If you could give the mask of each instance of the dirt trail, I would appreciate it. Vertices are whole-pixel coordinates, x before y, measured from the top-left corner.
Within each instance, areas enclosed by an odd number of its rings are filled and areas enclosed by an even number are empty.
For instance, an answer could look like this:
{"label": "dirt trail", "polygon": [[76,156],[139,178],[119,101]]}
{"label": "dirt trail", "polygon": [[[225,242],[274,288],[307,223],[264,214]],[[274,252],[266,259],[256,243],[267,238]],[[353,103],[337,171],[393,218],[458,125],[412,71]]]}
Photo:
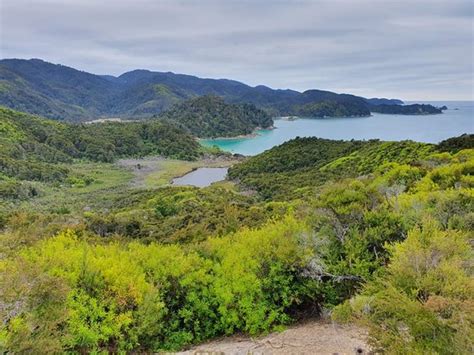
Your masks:
{"label": "dirt trail", "polygon": [[353,326],[344,326],[318,321],[314,321],[294,326],[280,333],[273,333],[265,337],[253,339],[239,336],[227,337],[196,346],[187,351],[178,353],[182,355],[203,354],[230,354],[235,355],[258,354],[328,354],[368,354],[368,347],[366,341],[366,333],[363,329]]}

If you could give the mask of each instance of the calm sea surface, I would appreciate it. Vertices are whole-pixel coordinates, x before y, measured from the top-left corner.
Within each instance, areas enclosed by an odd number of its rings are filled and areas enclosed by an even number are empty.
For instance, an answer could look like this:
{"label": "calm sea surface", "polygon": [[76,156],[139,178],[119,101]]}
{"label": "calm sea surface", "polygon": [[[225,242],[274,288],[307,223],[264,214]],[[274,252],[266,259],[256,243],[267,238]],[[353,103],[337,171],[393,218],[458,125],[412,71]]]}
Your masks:
{"label": "calm sea surface", "polygon": [[303,137],[314,136],[323,138],[348,140],[355,139],[359,140],[377,138],[382,140],[395,141],[408,139],[423,142],[436,143],[444,139],[466,133],[474,133],[474,101],[453,101],[421,102],[417,103],[428,103],[438,106],[446,105],[448,109],[443,114],[420,116],[374,114],[370,117],[358,118],[328,118],[324,119],[318,118],[303,118],[292,121],[280,119],[275,119],[275,129],[259,131],[256,137],[249,138],[204,140],[200,143],[208,146],[217,145],[223,150],[246,155],[255,155],[298,136]]}

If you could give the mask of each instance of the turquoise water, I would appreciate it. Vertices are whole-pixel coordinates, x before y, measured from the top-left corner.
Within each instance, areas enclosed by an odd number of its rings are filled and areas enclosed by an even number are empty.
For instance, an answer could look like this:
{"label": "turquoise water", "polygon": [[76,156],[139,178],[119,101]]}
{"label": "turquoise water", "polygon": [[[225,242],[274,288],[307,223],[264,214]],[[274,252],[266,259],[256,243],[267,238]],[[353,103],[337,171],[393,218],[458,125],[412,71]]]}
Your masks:
{"label": "turquoise water", "polygon": [[257,136],[249,138],[202,140],[201,144],[208,146],[216,145],[224,150],[245,155],[255,155],[298,136],[303,137],[313,136],[331,139],[368,139],[377,138],[382,140],[395,141],[408,139],[421,142],[436,143],[444,139],[466,133],[474,133],[474,101],[441,101],[436,102],[424,102],[439,106],[445,105],[449,108],[443,114],[435,115],[417,116],[374,114],[370,117],[357,118],[303,119],[303,118],[292,121],[280,119],[275,119],[275,129],[259,131]]}
{"label": "turquoise water", "polygon": [[224,180],[227,174],[228,168],[199,168],[181,177],[173,179],[172,184],[180,186],[188,186],[205,187],[210,185],[215,182],[219,181]]}

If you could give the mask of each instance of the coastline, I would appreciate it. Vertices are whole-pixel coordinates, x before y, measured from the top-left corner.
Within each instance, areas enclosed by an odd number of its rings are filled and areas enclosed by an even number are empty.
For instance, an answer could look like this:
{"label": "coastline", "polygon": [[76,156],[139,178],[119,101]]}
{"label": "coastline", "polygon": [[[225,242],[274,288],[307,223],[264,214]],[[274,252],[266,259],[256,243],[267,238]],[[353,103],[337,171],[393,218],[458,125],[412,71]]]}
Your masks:
{"label": "coastline", "polygon": [[372,113],[368,115],[360,115],[340,116],[285,116],[273,118],[276,120],[291,121],[295,121],[301,119],[328,119],[349,118],[358,118],[373,117]]}
{"label": "coastline", "polygon": [[206,138],[197,138],[198,141],[204,141],[225,140],[230,140],[239,139],[254,138],[258,136],[258,132],[260,131],[273,130],[277,128],[273,125],[267,128],[263,128],[259,127],[255,128],[253,132],[248,134],[244,134],[230,137],[226,136],[222,137]]}
{"label": "coastline", "polygon": [[398,115],[405,116],[434,116],[444,114],[444,112],[428,113],[389,113],[375,112],[375,111],[370,113],[372,117],[372,113],[374,113],[382,115],[390,115],[394,116]]}

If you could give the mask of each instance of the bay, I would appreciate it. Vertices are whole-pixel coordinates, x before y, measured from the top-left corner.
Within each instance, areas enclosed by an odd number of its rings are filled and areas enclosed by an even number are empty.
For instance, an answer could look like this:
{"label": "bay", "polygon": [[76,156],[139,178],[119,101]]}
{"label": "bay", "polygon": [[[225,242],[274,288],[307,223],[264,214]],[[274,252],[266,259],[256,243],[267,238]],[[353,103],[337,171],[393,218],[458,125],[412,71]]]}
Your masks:
{"label": "bay", "polygon": [[474,133],[474,101],[438,101],[423,102],[417,101],[417,103],[428,103],[438,107],[445,105],[449,108],[443,114],[431,115],[392,115],[373,113],[371,117],[353,118],[299,118],[292,121],[284,119],[275,119],[275,129],[258,131],[255,137],[228,139],[216,139],[202,140],[201,144],[208,146],[215,145],[226,151],[246,155],[255,155],[298,136],[303,137],[315,136],[321,138],[349,140],[354,139],[358,140],[377,139],[389,141],[411,140],[430,143],[437,143],[447,138],[460,135],[464,133]]}

